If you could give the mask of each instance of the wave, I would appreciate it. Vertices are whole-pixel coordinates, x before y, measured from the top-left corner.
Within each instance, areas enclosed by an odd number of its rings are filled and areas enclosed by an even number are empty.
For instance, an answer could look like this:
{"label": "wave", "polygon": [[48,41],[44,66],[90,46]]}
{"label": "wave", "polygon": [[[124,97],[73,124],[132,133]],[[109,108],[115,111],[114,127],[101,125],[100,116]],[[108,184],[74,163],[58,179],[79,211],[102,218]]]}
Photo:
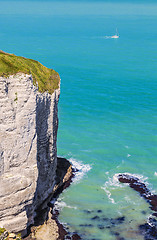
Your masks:
{"label": "wave", "polygon": [[87,172],[91,170],[92,166],[91,168],[91,165],[87,164],[83,164],[81,161],[77,161],[77,160],[71,157],[72,158],[68,159],[71,163],[73,166],[74,170],[76,170],[75,175],[74,179],[73,177],[73,182],[76,183],[78,183],[84,176]]}
{"label": "wave", "polygon": [[[117,190],[121,188],[125,188],[127,184],[128,185],[130,184],[126,183],[121,184],[118,178],[118,177],[120,173],[117,173],[115,174],[111,177],[108,176],[108,179],[105,183],[101,188],[102,189],[106,192],[108,198],[113,204],[117,204],[116,203],[113,197],[112,196],[112,191],[116,189],[117,187]],[[149,178],[142,176],[144,175],[137,174],[133,174],[126,172],[123,174],[127,174],[133,176],[134,178],[138,178],[141,182],[144,182],[147,186],[148,184],[148,182],[146,180]],[[127,196],[125,197],[128,202],[130,200],[126,198],[128,197]],[[106,176],[107,175],[110,173],[106,172]]]}
{"label": "wave", "polygon": [[142,182],[146,182],[144,183],[148,185],[147,179],[149,178],[147,177],[142,176],[144,175],[139,174],[135,174],[127,172],[123,172],[125,173],[116,173],[113,177],[117,179],[117,181],[119,181],[118,178],[119,174],[123,174],[126,175],[124,174],[129,175],[135,177],[133,178],[137,178]]}
{"label": "wave", "polygon": [[71,206],[67,205],[63,200],[62,202],[62,198],[59,198],[56,202],[55,200],[54,206],[54,210],[58,210],[59,211],[66,207],[67,208],[77,209],[77,207],[73,206]]}
{"label": "wave", "polygon": [[[78,161],[72,157],[70,157],[69,159],[68,157],[69,163],[70,161],[75,172],[75,176],[72,180],[73,183],[78,183],[84,176],[90,169],[91,171],[91,166],[88,164],[84,164],[80,161]],[[64,207],[76,209],[78,208],[74,206],[70,206],[68,205],[62,200],[65,198],[60,196],[57,200],[56,198],[52,200],[51,199],[51,204],[55,205],[53,209],[59,211],[63,209]]]}
{"label": "wave", "polygon": [[[111,195],[112,195],[111,192],[111,190],[115,189],[115,187],[123,187],[118,180],[118,178],[114,175],[115,176],[111,177],[108,176],[108,179],[105,183],[103,187],[100,188],[103,189],[106,193],[108,197],[109,200],[114,204],[115,204],[115,200],[114,199]],[[108,172],[106,172],[107,176],[108,174]]]}

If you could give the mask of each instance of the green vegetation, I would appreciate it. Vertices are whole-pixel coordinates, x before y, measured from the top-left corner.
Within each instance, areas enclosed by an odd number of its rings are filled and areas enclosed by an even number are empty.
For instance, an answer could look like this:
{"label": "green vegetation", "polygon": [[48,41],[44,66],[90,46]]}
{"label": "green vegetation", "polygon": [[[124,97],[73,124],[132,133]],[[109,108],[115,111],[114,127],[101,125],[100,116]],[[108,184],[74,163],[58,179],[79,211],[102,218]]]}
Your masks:
{"label": "green vegetation", "polygon": [[18,102],[17,101],[18,99],[17,95],[17,92],[15,92],[15,97],[14,101]]}
{"label": "green vegetation", "polygon": [[6,231],[5,228],[0,228],[0,237],[1,235],[2,234]]}
{"label": "green vegetation", "polygon": [[38,83],[39,92],[43,92],[48,91],[51,95],[59,86],[59,84],[60,78],[58,73],[52,69],[49,69],[37,61],[30,59],[29,59],[22,57],[16,56],[13,54],[9,54],[4,52],[0,50],[0,76],[7,77],[10,75],[13,75],[20,72],[28,74],[32,74],[34,86]]}
{"label": "green vegetation", "polygon": [[[11,237],[12,239],[11,234],[13,234],[14,235],[16,240],[22,240],[21,233],[16,234],[7,232],[5,228],[0,228],[0,236],[1,236],[0,239],[3,240],[9,240]],[[3,235],[1,234],[5,233],[5,235]]]}
{"label": "green vegetation", "polygon": [[20,233],[15,236],[17,237],[16,240],[21,240],[22,238],[21,237],[21,233]]}

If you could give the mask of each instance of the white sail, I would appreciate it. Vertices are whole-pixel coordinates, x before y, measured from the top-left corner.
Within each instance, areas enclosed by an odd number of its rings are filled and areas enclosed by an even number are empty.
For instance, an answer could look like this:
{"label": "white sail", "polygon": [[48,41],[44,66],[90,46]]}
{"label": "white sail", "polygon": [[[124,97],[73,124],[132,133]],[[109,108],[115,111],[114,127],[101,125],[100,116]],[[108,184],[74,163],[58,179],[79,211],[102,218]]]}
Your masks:
{"label": "white sail", "polygon": [[116,34],[110,37],[115,39],[119,38],[119,34],[117,28],[116,29]]}

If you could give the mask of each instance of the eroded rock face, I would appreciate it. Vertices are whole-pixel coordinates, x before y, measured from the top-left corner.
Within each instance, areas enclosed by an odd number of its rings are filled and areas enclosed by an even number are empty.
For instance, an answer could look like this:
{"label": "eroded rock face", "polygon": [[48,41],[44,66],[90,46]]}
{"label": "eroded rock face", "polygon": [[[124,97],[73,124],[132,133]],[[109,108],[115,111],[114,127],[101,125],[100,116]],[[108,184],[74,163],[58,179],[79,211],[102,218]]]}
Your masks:
{"label": "eroded rock face", "polygon": [[27,228],[29,225],[34,223],[34,219],[36,214],[36,210],[48,196],[52,193],[55,183],[57,160],[57,151],[56,146],[58,122],[58,110],[57,106],[60,92],[59,88],[51,95],[48,93],[39,93],[33,82],[31,75],[20,73],[7,78],[0,77],[0,227],[4,227],[9,231],[19,232]]}

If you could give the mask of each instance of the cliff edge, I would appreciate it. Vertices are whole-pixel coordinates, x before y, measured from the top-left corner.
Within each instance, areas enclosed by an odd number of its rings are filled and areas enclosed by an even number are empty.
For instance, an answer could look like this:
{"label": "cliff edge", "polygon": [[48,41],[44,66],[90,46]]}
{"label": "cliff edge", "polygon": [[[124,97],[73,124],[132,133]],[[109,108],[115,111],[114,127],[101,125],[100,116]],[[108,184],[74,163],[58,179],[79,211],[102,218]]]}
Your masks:
{"label": "cliff edge", "polygon": [[0,227],[5,227],[8,231],[19,232],[25,230],[30,225],[34,224],[34,220],[37,216],[37,210],[50,195],[54,190],[56,182],[57,152],[56,142],[57,140],[58,118],[58,103],[60,91],[60,79],[58,73],[51,69],[45,67],[37,61],[20,57],[0,51]]}

